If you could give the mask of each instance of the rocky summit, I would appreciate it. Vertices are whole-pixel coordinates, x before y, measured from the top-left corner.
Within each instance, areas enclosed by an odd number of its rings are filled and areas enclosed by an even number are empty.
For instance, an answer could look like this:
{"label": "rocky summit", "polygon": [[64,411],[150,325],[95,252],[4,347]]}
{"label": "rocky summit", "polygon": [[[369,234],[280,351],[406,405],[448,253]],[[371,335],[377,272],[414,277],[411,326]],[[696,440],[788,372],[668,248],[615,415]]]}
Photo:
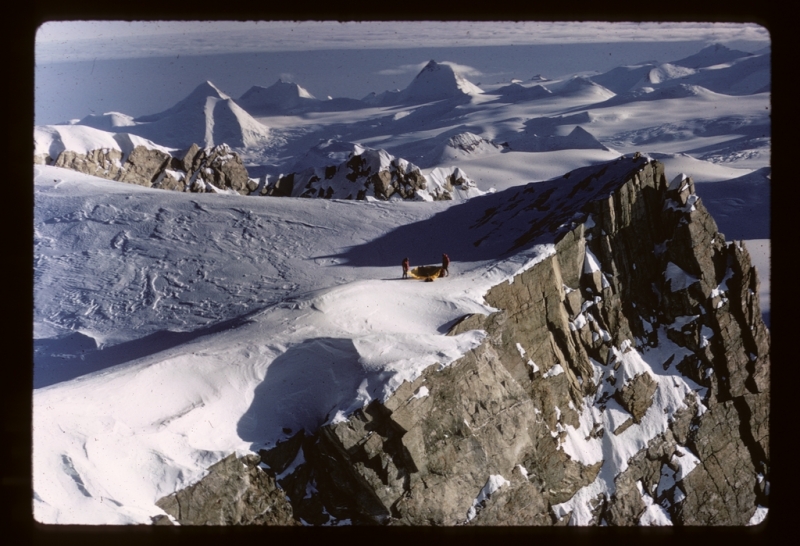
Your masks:
{"label": "rocky summit", "polygon": [[397,199],[423,201],[466,199],[484,193],[458,168],[439,168],[426,175],[415,165],[402,158],[396,158],[384,150],[369,149],[357,146],[344,162],[323,167],[309,167],[298,172],[279,177],[271,182],[266,177],[260,182],[257,194],[280,197],[312,197],[357,200],[382,200]]}
{"label": "rocky summit", "polygon": [[495,313],[466,315],[451,328],[450,335],[477,329],[487,332],[484,342],[448,367],[433,365],[382,401],[376,400],[343,420],[296,433],[271,449],[235,462],[235,455],[213,467],[205,479],[158,502],[178,523],[426,525],[746,525],[769,504],[770,459],[769,454],[770,338],[759,311],[759,278],[742,243],[726,240],[696,194],[690,177],[667,178],[662,164],[637,156],[573,171],[560,178],[470,200],[471,226],[461,232],[478,248],[492,244],[494,233],[517,233],[513,247],[495,249],[508,255],[537,244],[553,244],[554,252],[484,294]]}
{"label": "rocky summit", "polygon": [[34,164],[50,164],[107,179],[159,189],[200,193],[230,191],[246,195],[257,188],[257,182],[249,177],[239,155],[226,144],[204,148],[193,143],[183,154],[172,155],[163,149],[145,145],[137,145],[129,152],[109,147],[82,152],[71,150],[63,150],[54,157],[44,154],[34,157]]}

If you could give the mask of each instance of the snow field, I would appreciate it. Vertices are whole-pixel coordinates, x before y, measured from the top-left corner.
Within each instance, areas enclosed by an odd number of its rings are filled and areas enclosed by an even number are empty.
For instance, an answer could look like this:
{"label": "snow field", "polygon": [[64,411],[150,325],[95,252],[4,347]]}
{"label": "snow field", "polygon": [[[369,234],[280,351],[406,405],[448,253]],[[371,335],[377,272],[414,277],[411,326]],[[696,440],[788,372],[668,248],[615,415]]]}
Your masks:
{"label": "snow field", "polygon": [[[457,275],[431,283],[399,280],[399,265],[390,267],[347,267],[334,257],[349,245],[375,237],[397,224],[428,217],[451,204],[371,203],[256,198],[208,194],[190,196],[111,182],[53,167],[39,166],[35,176],[37,267],[35,330],[38,339],[56,342],[71,331],[65,313],[72,313],[73,326],[98,342],[93,355],[118,354],[119,365],[81,369],[82,360],[63,360],[55,353],[35,370],[44,386],[34,391],[34,515],[38,521],[56,523],[150,523],[150,517],[163,512],[154,505],[157,499],[200,479],[208,467],[233,451],[242,454],[272,445],[300,429],[310,431],[327,422],[336,422],[373,399],[384,399],[405,380],[412,381],[429,365],[447,366],[483,341],[481,330],[445,337],[448,327],[467,313],[491,313],[482,296],[491,286],[506,281],[555,252],[552,245],[539,245],[501,262],[456,263]],[[112,286],[99,285],[92,298],[64,299],[64,288],[47,280],[62,278],[77,286],[91,286],[110,276]],[[181,332],[187,336],[144,352],[145,337]],[[140,288],[127,292],[138,271],[143,272]],[[283,254],[269,247],[270,238],[279,239]],[[215,307],[204,302],[221,298],[227,305]],[[277,294],[254,299],[254,294]],[[224,326],[204,327],[212,321]]]}
{"label": "snow field", "polygon": [[[373,399],[383,399],[431,365],[446,366],[483,341],[481,330],[445,337],[450,326],[466,313],[492,313],[482,297],[491,286],[507,281],[554,253],[553,245],[538,245],[504,260],[462,261],[453,253],[455,276],[432,283],[398,281],[400,256],[391,248],[370,248],[375,254],[349,264],[347,254],[405,225],[427,220],[457,203],[342,202],[173,193],[110,182],[51,167],[34,168],[35,215],[34,374],[34,517],[42,523],[150,524],[156,499],[199,480],[209,466],[232,452],[243,454],[269,447],[297,431],[339,421]],[[581,77],[545,82],[554,93],[535,100],[528,89],[499,99],[452,72],[453,63],[434,64],[394,99],[419,99],[417,104],[254,118],[209,81],[171,109],[138,119],[116,112],[84,118],[78,125],[35,127],[35,154],[114,149],[127,154],[138,144],[169,152],[193,142],[206,146],[235,134],[242,158],[272,178],[303,162],[314,167],[338,163],[347,149],[382,148],[408,162],[436,150],[424,173],[439,182],[456,166],[478,185],[473,194],[549,179],[638,150],[664,162],[668,173],[689,172],[697,183],[753,182],[769,164],[769,92],[737,96],[720,93],[760,87],[760,76],[736,78],[747,59],[692,69],[669,63],[646,68],[630,91],[610,89]],[[571,525],[589,525],[596,497],[614,493],[614,479],[627,468],[627,459],[667,428],[670,420],[695,395],[701,413],[704,390],[663,363],[685,351],[668,341],[665,328],[681,327],[679,322],[658,329],[659,347],[635,350],[629,342],[613,350],[618,369],[593,363],[597,393],[585,398],[577,429],[559,422],[553,434],[569,457],[586,465],[604,461],[596,480],[553,509],[558,518],[571,513]],[[641,421],[616,434],[612,433],[632,417],[609,395],[644,372],[658,384],[653,402]],[[697,459],[683,447],[677,473],[665,467],[655,491],[639,491],[647,507],[640,525],[670,525],[667,511],[653,501],[693,469]],[[512,145],[567,135],[578,126],[608,148],[519,152]],[[762,312],[769,314],[769,240],[760,233],[746,243],[760,272]],[[740,183],[718,203],[735,217],[743,208],[763,216],[770,209],[749,198]],[[490,475],[465,518],[472,520],[488,496],[509,481]],[[413,261],[432,263],[444,249],[421,237]],[[696,281],[671,263],[665,273],[674,290]],[[570,328],[585,328],[592,315],[581,313]],[[511,142],[511,152],[475,139]],[[600,269],[589,252],[584,266],[589,273]],[[760,524],[768,510],[760,506],[750,523]],[[663,88],[677,78],[687,78],[687,85]],[[677,486],[671,502],[681,502],[682,491]],[[564,372],[557,364],[544,377]],[[431,394],[424,386],[413,397]]]}

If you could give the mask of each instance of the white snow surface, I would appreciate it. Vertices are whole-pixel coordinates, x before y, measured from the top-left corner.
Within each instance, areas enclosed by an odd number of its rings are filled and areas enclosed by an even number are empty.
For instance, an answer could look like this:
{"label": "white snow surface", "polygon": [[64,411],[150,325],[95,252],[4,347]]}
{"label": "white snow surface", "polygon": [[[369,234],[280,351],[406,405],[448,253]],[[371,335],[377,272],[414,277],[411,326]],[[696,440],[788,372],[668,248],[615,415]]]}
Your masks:
{"label": "white snow surface", "polygon": [[763,522],[766,518],[768,514],[769,509],[766,507],[758,505],[753,515],[749,521],[747,525],[752,526],[757,525]]}
{"label": "white snow surface", "polygon": [[482,297],[490,287],[507,280],[554,252],[553,245],[539,245],[501,261],[455,262],[459,274],[431,283],[400,279],[399,255],[396,264],[354,267],[337,257],[353,245],[368,242],[402,224],[425,220],[457,203],[376,203],[169,192],[103,180],[56,167],[35,166],[35,271],[33,454],[34,515],[37,521],[50,523],[107,524],[149,523],[151,516],[163,513],[154,503],[159,498],[199,480],[209,466],[232,452],[243,454],[271,446],[288,435],[283,429],[312,431],[321,424],[340,419],[374,399],[383,399],[405,380],[411,381],[430,365],[446,366],[480,343],[485,334],[479,330],[446,337],[447,325],[468,313],[492,313]]}
{"label": "white snow surface", "polygon": [[34,128],[34,155],[46,154],[55,160],[62,151],[67,150],[82,154],[95,150],[120,150],[123,154],[123,160],[137,145],[171,154],[175,149],[162,146],[144,138],[123,132],[117,133],[106,131],[83,125],[53,125],[51,126],[38,126]]}
{"label": "white snow surface", "polygon": [[692,284],[699,281],[700,279],[688,273],[672,262],[668,262],[664,274],[665,278],[670,284],[671,291],[674,292],[685,289]]}
{"label": "white snow surface", "polygon": [[[48,166],[34,167],[34,344],[33,461],[34,517],[44,523],[111,524],[149,523],[160,511],[154,500],[199,480],[209,466],[232,452],[244,454],[272,445],[297,431],[340,420],[372,399],[381,399],[431,365],[446,366],[483,341],[483,331],[444,336],[450,324],[465,314],[494,312],[482,299],[489,287],[507,281],[555,252],[552,244],[540,244],[502,260],[463,261],[430,232],[416,240],[412,264],[435,263],[443,251],[451,253],[454,276],[431,283],[398,280],[402,256],[374,244],[404,225],[423,223],[487,189],[505,190],[639,151],[665,164],[667,174],[689,173],[709,211],[716,204],[749,248],[761,280],[760,302],[766,319],[769,313],[769,230],[752,231],[753,218],[768,226],[770,145],[769,53],[740,57],[716,48],[687,59],[626,67],[596,76],[566,77],[497,94],[485,93],[458,74],[455,63],[430,63],[404,91],[379,93],[356,109],[319,109],[298,114],[280,113],[258,118],[210,82],[201,83],[188,97],[162,113],[134,118],[118,111],[84,118],[75,124],[34,127],[35,153],[55,157],[63,150],[121,149],[124,155],[139,144],[169,152],[195,142],[203,146],[227,142],[247,163],[270,176],[336,164],[369,148],[423,167],[427,179],[438,182],[457,170],[477,186],[454,192],[456,201],[419,203],[257,198],[220,194],[182,194],[111,182]],[[673,325],[657,327],[659,347],[635,349],[628,343],[614,350],[620,369],[593,363],[598,391],[578,408],[579,428],[558,423],[560,448],[584,465],[604,460],[598,479],[552,510],[559,518],[571,513],[570,524],[587,525],[598,494],[613,495],[615,477],[627,467],[627,460],[660,432],[689,396],[703,398],[705,390],[663,363],[684,351],[668,340],[665,328],[679,328],[697,317],[679,317]],[[643,372],[658,383],[653,402],[640,423],[613,434],[631,416],[613,399],[599,400]],[[277,108],[320,103],[301,87],[280,85],[293,97],[270,102]],[[672,263],[664,273],[675,290],[697,281]],[[656,504],[650,504],[641,524],[667,524]],[[669,470],[658,484],[662,492],[681,479]],[[494,234],[491,246],[507,249],[514,237]],[[681,477],[689,472],[693,455],[684,448],[681,463]],[[768,509],[758,507],[750,524],[762,522]],[[363,246],[376,255],[364,257],[354,252]],[[680,502],[683,494],[677,484],[672,502]],[[556,364],[544,377],[565,372]],[[505,482],[497,475],[486,486]],[[591,317],[581,312],[580,327]]]}
{"label": "white snow surface", "polygon": [[468,522],[475,518],[478,513],[487,500],[498,490],[502,487],[511,485],[509,481],[505,479],[502,475],[490,475],[485,484],[474,500],[472,505],[467,513],[466,520]]}

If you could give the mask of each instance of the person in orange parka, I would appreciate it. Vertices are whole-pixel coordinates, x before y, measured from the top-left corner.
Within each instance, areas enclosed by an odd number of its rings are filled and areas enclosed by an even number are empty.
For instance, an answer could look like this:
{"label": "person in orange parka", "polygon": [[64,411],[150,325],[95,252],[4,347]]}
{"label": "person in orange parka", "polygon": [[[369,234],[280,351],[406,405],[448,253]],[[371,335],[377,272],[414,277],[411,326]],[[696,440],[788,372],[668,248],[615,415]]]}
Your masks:
{"label": "person in orange parka", "polygon": [[443,276],[449,276],[449,268],[450,260],[448,256],[448,255],[443,253],[442,258],[442,264]]}
{"label": "person in orange parka", "polygon": [[402,264],[402,271],[403,269],[402,278],[405,278],[404,279],[408,278],[409,264],[409,260],[407,257],[403,259]]}

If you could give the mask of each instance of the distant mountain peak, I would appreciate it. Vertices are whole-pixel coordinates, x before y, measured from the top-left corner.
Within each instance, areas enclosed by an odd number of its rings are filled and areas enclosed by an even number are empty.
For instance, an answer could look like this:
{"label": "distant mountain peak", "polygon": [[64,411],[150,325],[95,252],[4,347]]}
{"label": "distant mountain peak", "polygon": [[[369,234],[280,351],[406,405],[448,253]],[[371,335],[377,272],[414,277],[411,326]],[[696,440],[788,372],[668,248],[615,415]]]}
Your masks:
{"label": "distant mountain peak", "polygon": [[691,68],[701,68],[729,62],[752,55],[752,54],[742,51],[731,49],[724,45],[716,43],[704,48],[697,53],[688,57],[675,61],[670,64]]}
{"label": "distant mountain peak", "polygon": [[222,99],[229,99],[230,97],[213,84],[210,80],[206,80],[206,81],[197,86],[195,89],[190,95],[205,93],[207,96],[212,95]]}
{"label": "distant mountain peak", "polygon": [[268,87],[254,86],[247,90],[236,102],[246,110],[258,114],[288,112],[308,107],[318,102],[316,98],[304,88],[295,83],[279,78],[275,83]]}
{"label": "distant mountain peak", "polygon": [[405,99],[425,101],[445,99],[470,95],[483,94],[482,90],[462,76],[448,63],[440,63],[431,59],[403,92]]}

